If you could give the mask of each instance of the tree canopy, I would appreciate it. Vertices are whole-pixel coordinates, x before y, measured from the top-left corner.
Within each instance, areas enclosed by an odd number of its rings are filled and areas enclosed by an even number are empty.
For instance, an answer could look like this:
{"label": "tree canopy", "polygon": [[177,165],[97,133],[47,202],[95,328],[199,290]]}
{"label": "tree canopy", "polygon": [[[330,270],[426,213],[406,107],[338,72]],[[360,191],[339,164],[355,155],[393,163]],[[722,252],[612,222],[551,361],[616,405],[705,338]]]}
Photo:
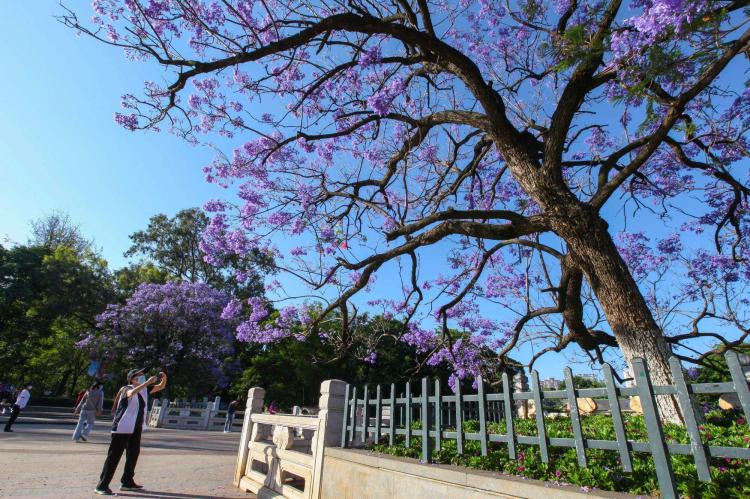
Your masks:
{"label": "tree canopy", "polygon": [[31,229],[31,236],[28,243],[31,246],[38,246],[50,249],[54,249],[59,246],[65,246],[74,250],[77,254],[82,255],[89,253],[94,252],[94,242],[83,235],[80,226],[73,221],[68,214],[62,211],[55,211],[50,214],[31,221],[30,225]]}
{"label": "tree canopy", "polygon": [[76,249],[61,245],[52,248],[37,246],[19,246],[10,248],[0,247],[0,363],[3,367],[3,380],[20,383],[33,378],[38,388],[59,395],[73,390],[78,382],[83,380],[85,368],[89,360],[75,345],[82,335],[96,326],[95,316],[116,296],[112,280],[104,261],[92,255],[85,257],[78,254]]}
{"label": "tree canopy", "polygon": [[[450,359],[458,359],[453,329],[472,333],[475,342],[505,355],[526,337],[540,345],[535,356],[577,345],[594,360],[603,361],[603,350],[617,346],[627,359],[647,357],[656,384],[670,381],[667,357],[673,348],[687,360],[693,340],[707,334],[734,345],[748,334],[743,294],[750,272],[747,262],[747,130],[750,125],[750,89],[742,82],[750,43],[747,2],[707,0],[578,0],[493,2],[456,0],[329,1],[286,0],[213,2],[95,1],[92,21],[83,23],[70,10],[60,17],[66,25],[125,51],[129,58],[157,63],[172,78],[164,84],[148,82],[142,92],[126,94],[115,120],[128,129],[166,129],[195,143],[219,138],[234,145],[204,169],[209,182],[234,186],[239,200],[221,199],[205,206],[213,215],[203,244],[212,263],[271,248],[274,236],[294,245],[290,251],[276,254],[278,269],[301,280],[328,301],[319,320],[346,307],[387,268],[401,269],[398,296],[373,302],[405,320],[402,339]],[[290,336],[293,324],[303,319],[296,304],[284,307],[273,325],[259,302],[239,328],[242,338],[265,343]],[[424,325],[427,319],[443,324],[440,334]],[[500,310],[513,316],[505,324],[497,319]],[[446,263],[426,266],[438,254]],[[662,412],[674,415],[676,409],[662,403]],[[625,223],[637,216],[637,227]]]}
{"label": "tree canopy", "polygon": [[97,316],[97,329],[77,344],[112,367],[117,366],[112,372],[124,372],[136,366],[156,372],[165,371],[173,382],[171,393],[178,395],[207,393],[218,388],[226,387],[228,383],[224,364],[234,353],[233,323],[223,318],[222,313],[229,300],[229,295],[204,283],[185,282],[158,284],[141,284],[123,305],[108,305],[106,310]]}
{"label": "tree canopy", "polygon": [[141,256],[146,259],[146,267],[134,269],[137,273],[122,277],[137,277],[140,271],[140,277],[150,280],[159,279],[152,271],[149,276],[143,273],[150,268],[157,267],[172,279],[193,282],[202,282],[243,297],[262,295],[263,291],[262,273],[269,271],[272,259],[267,253],[252,251],[226,259],[219,264],[206,261],[200,247],[203,233],[209,224],[209,217],[199,209],[192,208],[179,211],[172,219],[164,214],[158,214],[150,218],[147,229],[135,232],[130,237],[132,245],[125,253],[126,257]]}

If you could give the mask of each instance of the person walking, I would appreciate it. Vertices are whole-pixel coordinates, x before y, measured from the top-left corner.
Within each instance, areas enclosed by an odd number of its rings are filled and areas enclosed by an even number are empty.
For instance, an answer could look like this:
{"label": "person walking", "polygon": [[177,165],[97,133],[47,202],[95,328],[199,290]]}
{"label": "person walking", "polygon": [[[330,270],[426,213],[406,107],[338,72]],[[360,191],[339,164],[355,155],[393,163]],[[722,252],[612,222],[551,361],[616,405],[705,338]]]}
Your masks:
{"label": "person walking", "polygon": [[141,434],[146,422],[145,414],[148,404],[148,389],[153,394],[163,390],[167,385],[167,376],[162,372],[147,379],[144,374],[144,369],[133,369],[127,373],[127,385],[121,388],[115,398],[114,416],[111,434],[111,440],[106,459],[104,463],[99,482],[94,491],[97,495],[114,495],[109,486],[124,451],[126,458],[123,474],[121,480],[121,490],[138,490],[144,487],[134,481],[135,469],[140,452]]}
{"label": "person walking", "polygon": [[4,432],[12,432],[11,426],[14,424],[20,413],[27,405],[31,395],[31,391],[33,387],[31,382],[27,382],[24,387],[18,395],[14,404],[11,410],[11,413],[9,419],[5,425]]}
{"label": "person walking", "polygon": [[76,442],[87,441],[86,437],[90,434],[94,427],[96,416],[100,416],[103,411],[103,398],[102,383],[96,380],[83,395],[74,410],[74,413],[80,413],[79,420],[71,439]]}
{"label": "person walking", "polygon": [[225,422],[224,429],[224,433],[228,433],[231,432],[232,425],[235,417],[236,407],[237,409],[238,401],[234,400],[229,403],[229,405],[227,409]]}

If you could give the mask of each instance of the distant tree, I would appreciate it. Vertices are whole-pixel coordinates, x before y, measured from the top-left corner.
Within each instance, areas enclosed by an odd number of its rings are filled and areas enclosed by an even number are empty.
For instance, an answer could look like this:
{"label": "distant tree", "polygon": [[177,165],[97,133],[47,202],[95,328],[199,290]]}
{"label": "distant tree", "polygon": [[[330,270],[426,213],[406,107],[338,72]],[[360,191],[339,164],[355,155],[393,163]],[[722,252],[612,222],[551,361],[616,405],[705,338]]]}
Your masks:
{"label": "distant tree", "polygon": [[[576,389],[595,388],[605,387],[606,386],[603,380],[599,379],[595,379],[578,375],[573,375],[573,384]],[[565,390],[567,385],[564,379],[560,385],[559,390]]]}
{"label": "distant tree", "polygon": [[170,377],[170,394],[182,396],[204,394],[226,385],[227,381],[224,376],[224,362],[234,354],[234,323],[222,318],[222,312],[229,300],[229,295],[204,283],[170,282],[164,284],[141,284],[123,305],[109,305],[105,311],[97,317],[98,329],[78,344],[81,348],[98,356],[108,362],[112,367],[119,366],[122,372],[129,366],[141,366],[153,371],[164,370]]}
{"label": "distant tree", "polygon": [[[456,364],[445,357],[433,355],[431,350],[398,340],[405,325],[397,320],[380,315],[374,316],[364,314],[348,321],[331,319],[321,323],[316,335],[303,336],[301,340],[289,338],[263,345],[241,342],[238,346],[238,364],[242,369],[232,382],[231,389],[232,396],[242,396],[251,386],[262,386],[266,391],[266,401],[273,401],[287,409],[293,405],[316,405],[320,383],[327,379],[340,379],[359,386],[367,384],[373,387],[378,384],[388,388],[394,382],[400,392],[406,381],[418,381],[423,377],[440,378],[446,391],[454,388],[462,372],[456,372]],[[489,385],[499,386],[502,372],[506,370],[511,377],[521,370],[520,364],[510,358],[501,363],[491,349],[481,348],[464,357],[473,359],[472,366],[462,365],[462,369],[480,371]],[[347,342],[349,349],[342,354],[339,343],[343,334],[352,336]],[[312,307],[308,311],[311,321],[319,311]],[[473,379],[467,379],[464,383],[468,390],[472,385]],[[351,328],[347,332],[341,331],[342,325],[348,323]],[[269,321],[277,319],[271,314]]]}
{"label": "distant tree", "polygon": [[[687,374],[690,379],[699,383],[715,383],[729,381],[731,377],[728,366],[724,357],[724,353],[728,350],[724,344],[716,344],[713,348],[704,354],[703,358],[705,362],[700,366],[687,369]],[[745,364],[750,363],[750,343],[744,343],[732,348],[740,354],[741,363]]]}
{"label": "distant tree", "polygon": [[166,270],[150,262],[134,263],[115,271],[114,275],[119,295],[123,301],[132,295],[141,284],[164,284],[170,280],[170,273]]}
{"label": "distant tree", "polygon": [[130,237],[132,245],[125,253],[126,257],[141,256],[174,278],[191,282],[202,282],[210,285],[217,289],[222,289],[244,297],[262,295],[263,285],[260,273],[268,273],[273,261],[271,257],[259,250],[251,251],[244,255],[228,259],[221,265],[206,261],[200,247],[203,233],[209,224],[209,219],[198,207],[179,211],[172,219],[162,213],[150,218],[148,226],[145,230],[135,232]]}
{"label": "distant tree", "polygon": [[357,321],[362,339],[389,332],[373,349],[361,345],[343,356],[334,345],[322,339],[336,333],[332,330],[340,327],[341,321],[329,321],[322,326],[321,334],[307,336],[301,341],[291,338],[286,338],[278,342],[265,345],[246,343],[240,344],[239,363],[243,368],[231,384],[231,394],[242,397],[250,386],[262,386],[266,391],[266,402],[274,401],[284,409],[288,409],[294,405],[316,405],[319,395],[320,383],[327,379],[340,379],[359,386],[367,384],[373,387],[379,383],[388,391],[391,383],[396,383],[398,390],[403,391],[403,384],[409,380],[417,380],[424,376],[441,378],[445,383],[453,373],[447,363],[435,362],[425,363],[429,356],[410,345],[396,340],[395,336],[404,326],[397,321],[385,319],[381,316],[372,317],[362,316]]}
{"label": "distant tree", "polygon": [[69,215],[62,211],[53,211],[52,213],[30,222],[31,230],[31,234],[28,245],[33,246],[38,246],[54,250],[57,246],[64,246],[70,248],[80,255],[94,251],[94,245],[93,241],[85,237],[82,233],[79,225],[72,221]]}
{"label": "distant tree", "polygon": [[75,344],[87,330],[96,326],[95,318],[115,296],[113,283],[105,261],[90,254],[84,257],[74,249],[61,244],[52,248],[37,246],[17,246],[9,249],[0,246],[0,364],[3,369],[2,378],[18,383],[26,379],[33,379],[40,390],[49,390],[56,394],[71,393],[83,379],[82,375],[88,360]]}

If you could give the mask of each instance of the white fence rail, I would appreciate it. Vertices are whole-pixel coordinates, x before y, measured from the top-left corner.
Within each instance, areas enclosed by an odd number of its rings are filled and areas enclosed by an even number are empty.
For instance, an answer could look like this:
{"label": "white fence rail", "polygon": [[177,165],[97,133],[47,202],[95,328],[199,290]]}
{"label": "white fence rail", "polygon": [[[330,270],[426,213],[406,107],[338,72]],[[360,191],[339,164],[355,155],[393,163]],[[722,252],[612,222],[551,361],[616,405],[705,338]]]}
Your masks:
{"label": "white fence rail", "polygon": [[265,393],[262,388],[249,389],[238,454],[234,484],[242,490],[253,492],[260,497],[271,496],[299,499],[316,499],[320,497],[323,453],[326,446],[338,446],[343,422],[345,390],[346,384],[338,380],[327,380],[321,384],[321,392],[318,415],[265,414],[261,412]]}
{"label": "white fence rail", "polygon": [[[152,427],[220,431],[224,429],[227,411],[218,409],[221,400],[217,397],[216,401],[191,405],[165,399],[154,401],[148,417],[148,425]],[[241,431],[244,413],[241,411],[237,411],[232,426],[232,430]]]}

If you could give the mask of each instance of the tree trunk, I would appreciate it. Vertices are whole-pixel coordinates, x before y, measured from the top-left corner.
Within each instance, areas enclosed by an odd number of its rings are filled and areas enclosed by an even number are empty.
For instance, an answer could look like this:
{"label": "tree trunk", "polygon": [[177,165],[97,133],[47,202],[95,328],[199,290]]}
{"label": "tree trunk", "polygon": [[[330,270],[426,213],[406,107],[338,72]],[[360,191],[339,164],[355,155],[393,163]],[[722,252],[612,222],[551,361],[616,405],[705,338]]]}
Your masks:
{"label": "tree trunk", "polygon": [[[673,384],[669,363],[670,350],[630,271],[618,251],[609,233],[608,224],[599,214],[596,208],[578,199],[568,188],[559,165],[540,164],[533,146],[519,146],[517,137],[498,126],[493,135],[493,140],[505,158],[513,176],[529,196],[538,203],[552,230],[566,242],[569,256],[574,265],[582,271],[599,301],[613,334],[630,368],[635,357],[643,358],[647,363],[653,383],[657,385]],[[656,399],[662,420],[678,423],[683,422],[678,405],[672,396],[661,396]]]}
{"label": "tree trunk", "polygon": [[[629,269],[619,253],[609,233],[607,223],[592,209],[585,205],[579,203],[564,217],[555,217],[553,228],[567,243],[571,259],[584,273],[604,312],[609,325],[628,364],[632,367],[632,360],[637,357],[645,359],[654,385],[670,385],[673,381],[668,360],[671,352]],[[672,396],[659,396],[657,402],[662,420],[680,424],[682,420],[678,404]]]}
{"label": "tree trunk", "polygon": [[72,369],[69,365],[65,370],[63,375],[56,388],[54,392],[54,396],[59,396],[63,395],[69,379],[72,373]]}
{"label": "tree trunk", "polygon": [[82,366],[82,362],[78,355],[76,355],[76,360],[75,360],[73,376],[68,393],[70,398],[74,398],[76,391],[76,386],[81,373]]}

